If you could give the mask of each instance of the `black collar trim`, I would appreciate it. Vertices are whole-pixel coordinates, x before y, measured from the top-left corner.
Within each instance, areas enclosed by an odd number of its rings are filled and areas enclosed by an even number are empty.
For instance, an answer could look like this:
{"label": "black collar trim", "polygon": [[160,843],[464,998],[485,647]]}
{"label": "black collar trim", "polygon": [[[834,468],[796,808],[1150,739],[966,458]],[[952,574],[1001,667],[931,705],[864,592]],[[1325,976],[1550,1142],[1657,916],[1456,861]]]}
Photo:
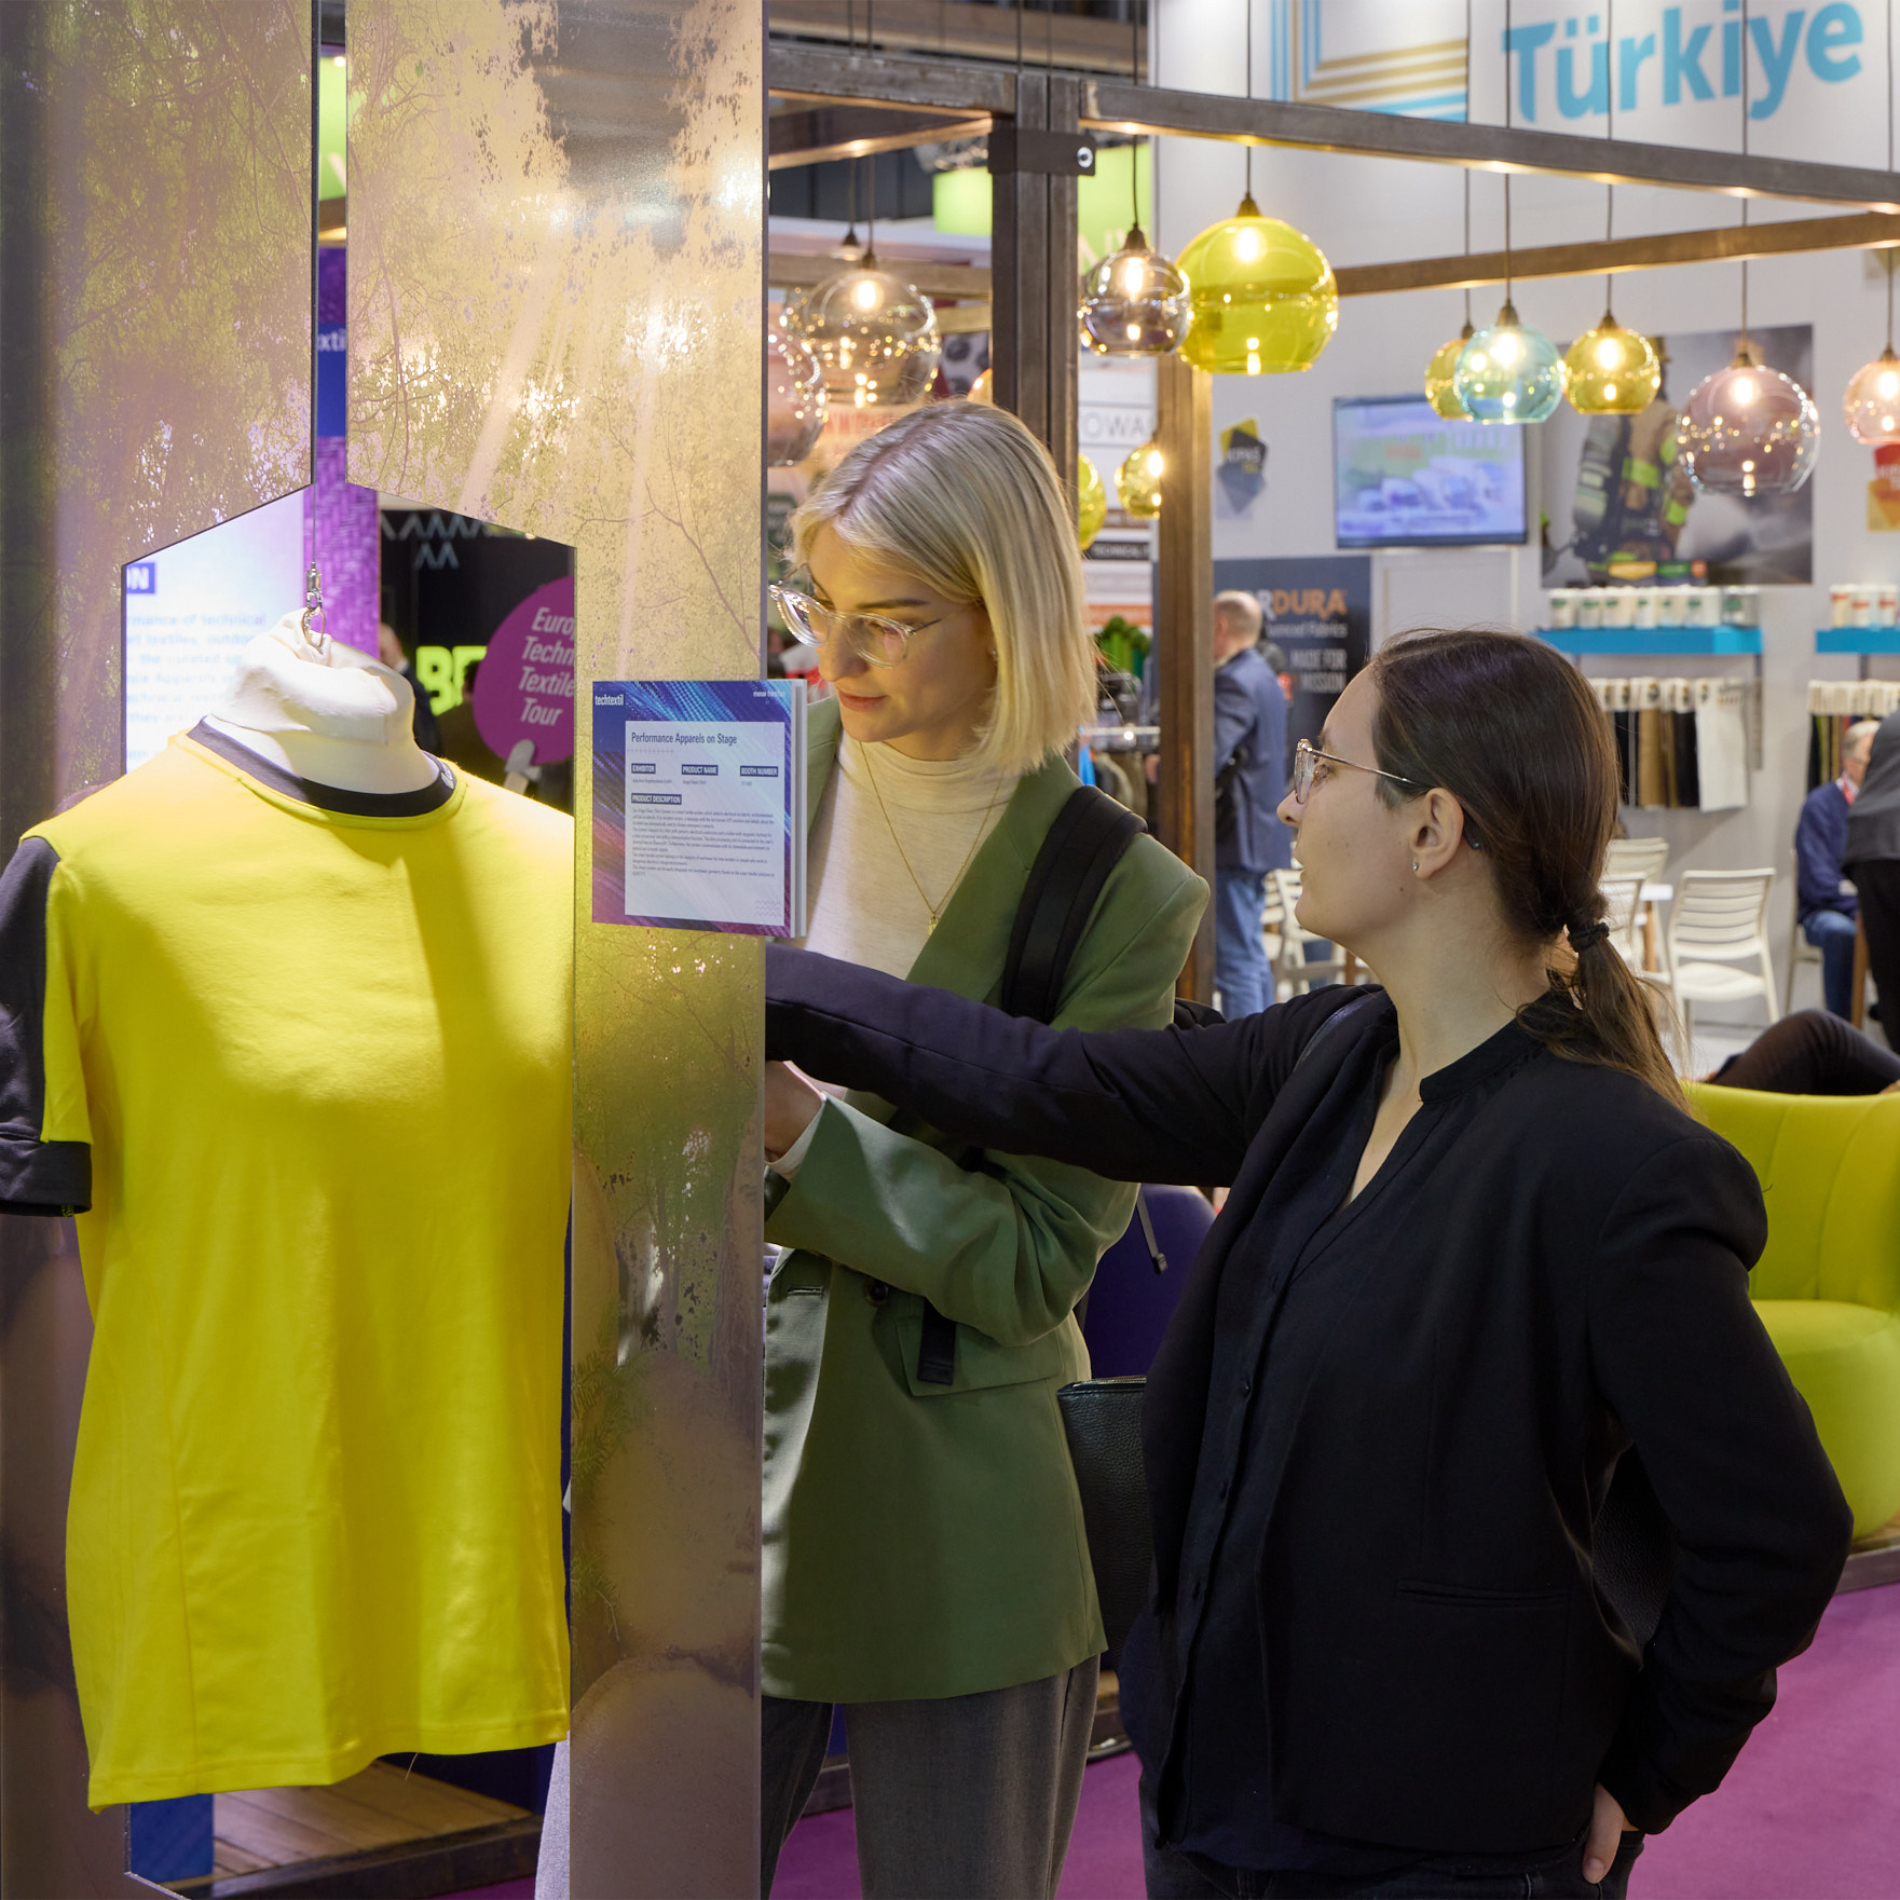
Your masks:
{"label": "black collar trim", "polygon": [[1421,1103],[1444,1100],[1500,1076],[1539,1053],[1541,1045],[1514,1020],[1463,1056],[1420,1081]]}
{"label": "black collar trim", "polygon": [[438,776],[432,784],[416,790],[394,793],[355,792],[302,779],[256,754],[202,719],[186,736],[279,795],[338,815],[379,818],[410,818],[424,816],[441,809],[454,796],[456,781],[447,763],[434,759]]}

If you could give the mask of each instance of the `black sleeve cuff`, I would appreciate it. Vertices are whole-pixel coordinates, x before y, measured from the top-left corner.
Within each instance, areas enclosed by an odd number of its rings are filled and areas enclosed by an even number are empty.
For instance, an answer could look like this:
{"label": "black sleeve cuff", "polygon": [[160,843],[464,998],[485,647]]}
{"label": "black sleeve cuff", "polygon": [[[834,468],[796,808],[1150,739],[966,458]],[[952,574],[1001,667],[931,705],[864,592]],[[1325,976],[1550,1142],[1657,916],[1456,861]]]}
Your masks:
{"label": "black sleeve cuff", "polygon": [[89,1210],[91,1203],[91,1161],[89,1144],[78,1142],[44,1142],[17,1128],[0,1128],[0,1213],[60,1218]]}

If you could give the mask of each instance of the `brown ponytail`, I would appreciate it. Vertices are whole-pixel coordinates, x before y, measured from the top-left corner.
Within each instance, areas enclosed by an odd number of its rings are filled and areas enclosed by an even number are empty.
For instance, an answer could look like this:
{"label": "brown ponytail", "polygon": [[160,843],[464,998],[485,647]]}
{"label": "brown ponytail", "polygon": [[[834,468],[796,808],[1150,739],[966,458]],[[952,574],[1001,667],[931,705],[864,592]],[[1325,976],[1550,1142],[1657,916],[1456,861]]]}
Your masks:
{"label": "brown ponytail", "polygon": [[[1484,851],[1508,919],[1525,940],[1549,948],[1548,989],[1517,1013],[1522,1027],[1559,1057],[1624,1069],[1680,1106],[1683,1096],[1660,1034],[1651,992],[1608,941],[1599,876],[1618,810],[1618,770],[1608,720],[1576,670],[1550,646],[1514,633],[1422,630],[1386,645],[1371,664],[1379,701],[1372,728],[1379,766],[1417,785],[1445,787],[1461,802],[1468,837]],[[1396,804],[1408,794],[1382,778],[1379,793]]]}

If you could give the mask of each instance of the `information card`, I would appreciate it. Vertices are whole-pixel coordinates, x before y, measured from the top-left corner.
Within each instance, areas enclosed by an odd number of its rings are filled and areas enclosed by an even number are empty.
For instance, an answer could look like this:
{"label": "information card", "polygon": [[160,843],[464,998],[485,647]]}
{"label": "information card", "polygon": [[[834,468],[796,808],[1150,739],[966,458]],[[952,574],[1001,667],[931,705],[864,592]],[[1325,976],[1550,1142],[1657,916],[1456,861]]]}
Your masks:
{"label": "information card", "polygon": [[602,922],[795,938],[805,933],[805,691],[802,681],[597,681],[593,683],[593,919]]}

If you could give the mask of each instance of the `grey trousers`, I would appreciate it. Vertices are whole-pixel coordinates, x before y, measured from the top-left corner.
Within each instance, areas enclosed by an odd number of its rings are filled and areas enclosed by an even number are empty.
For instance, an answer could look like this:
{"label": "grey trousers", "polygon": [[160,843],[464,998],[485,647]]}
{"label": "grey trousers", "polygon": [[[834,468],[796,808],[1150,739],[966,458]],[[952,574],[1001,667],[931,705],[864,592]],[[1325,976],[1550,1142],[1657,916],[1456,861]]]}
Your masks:
{"label": "grey trousers", "polygon": [[[1053,1900],[1074,1822],[1094,1718],[1099,1659],[1092,1659],[1066,1672],[1014,1687],[953,1698],[846,1705],[846,1723],[863,1900]],[[832,1704],[764,1697],[762,1708],[761,1895],[769,1895],[783,1841],[802,1812],[822,1767],[833,1716]]]}

